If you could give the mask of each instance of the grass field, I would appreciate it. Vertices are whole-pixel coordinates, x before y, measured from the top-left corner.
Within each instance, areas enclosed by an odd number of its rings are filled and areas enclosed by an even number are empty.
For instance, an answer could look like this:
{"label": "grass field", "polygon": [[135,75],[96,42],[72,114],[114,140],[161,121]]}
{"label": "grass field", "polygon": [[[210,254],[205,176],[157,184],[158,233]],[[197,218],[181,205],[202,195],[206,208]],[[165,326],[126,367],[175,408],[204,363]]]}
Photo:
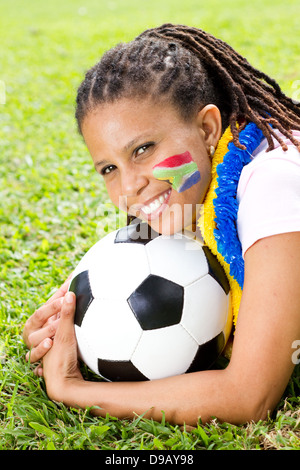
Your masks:
{"label": "grass field", "polygon": [[300,380],[298,367],[273,417],[264,422],[239,426],[214,421],[204,426],[200,424],[195,428],[183,428],[138,417],[133,421],[121,421],[109,416],[102,419],[92,417],[88,410],[69,409],[48,400],[42,379],[35,377],[30,366],[24,360],[26,350],[21,339],[23,325],[27,318],[64,280],[86,250],[102,235],[99,224],[103,219],[103,205],[107,199],[103,184],[94,171],[87,150],[77,133],[73,115],[76,90],[86,69],[95,63],[104,50],[120,41],[127,41],[145,29],[165,22],[184,23],[200,27],[228,42],[257,67],[276,78],[286,93],[300,98],[300,25],[299,21],[300,5],[298,0],[283,2],[279,0],[221,1],[200,2],[195,0],[71,0],[46,2],[35,0],[0,0],[0,222],[0,449],[186,449],[300,449]]}

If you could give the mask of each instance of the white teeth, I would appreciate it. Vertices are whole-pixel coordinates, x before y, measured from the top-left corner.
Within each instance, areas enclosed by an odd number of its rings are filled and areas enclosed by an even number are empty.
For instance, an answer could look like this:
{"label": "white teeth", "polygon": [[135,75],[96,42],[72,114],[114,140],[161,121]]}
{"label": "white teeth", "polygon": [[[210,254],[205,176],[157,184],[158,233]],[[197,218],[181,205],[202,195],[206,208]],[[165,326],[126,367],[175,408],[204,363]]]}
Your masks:
{"label": "white teeth", "polygon": [[148,215],[152,213],[156,210],[164,203],[165,199],[169,196],[170,192],[171,191],[167,191],[164,195],[160,195],[159,198],[158,198],[153,201],[148,205],[144,205],[142,209],[145,214]]}

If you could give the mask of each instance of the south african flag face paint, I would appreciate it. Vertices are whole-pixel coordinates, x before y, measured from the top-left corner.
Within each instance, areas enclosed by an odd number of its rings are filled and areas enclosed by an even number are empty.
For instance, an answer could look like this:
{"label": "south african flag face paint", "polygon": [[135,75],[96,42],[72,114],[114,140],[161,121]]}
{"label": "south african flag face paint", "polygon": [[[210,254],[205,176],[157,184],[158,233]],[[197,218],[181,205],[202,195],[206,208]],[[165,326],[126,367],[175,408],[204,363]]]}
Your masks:
{"label": "south african flag face paint", "polygon": [[187,151],[184,153],[180,154],[169,157],[153,167],[153,174],[156,179],[164,181],[170,183],[175,190],[180,193],[187,190],[200,181],[201,177],[196,162],[192,158],[190,153]]}

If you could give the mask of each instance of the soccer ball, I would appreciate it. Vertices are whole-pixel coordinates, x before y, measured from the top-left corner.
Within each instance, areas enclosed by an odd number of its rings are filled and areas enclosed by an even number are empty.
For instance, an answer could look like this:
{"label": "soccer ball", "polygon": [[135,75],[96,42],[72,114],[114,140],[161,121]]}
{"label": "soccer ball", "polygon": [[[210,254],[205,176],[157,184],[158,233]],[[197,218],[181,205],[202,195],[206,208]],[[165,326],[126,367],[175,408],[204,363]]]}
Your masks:
{"label": "soccer ball", "polygon": [[222,351],[230,333],[232,322],[228,281],[222,267],[208,249],[201,243],[185,235],[161,236],[144,223],[137,223],[112,232],[100,240],[89,250],[76,267],[69,287],[76,295],[75,329],[80,359],[96,374],[109,381],[128,381],[151,380],[210,368]]}

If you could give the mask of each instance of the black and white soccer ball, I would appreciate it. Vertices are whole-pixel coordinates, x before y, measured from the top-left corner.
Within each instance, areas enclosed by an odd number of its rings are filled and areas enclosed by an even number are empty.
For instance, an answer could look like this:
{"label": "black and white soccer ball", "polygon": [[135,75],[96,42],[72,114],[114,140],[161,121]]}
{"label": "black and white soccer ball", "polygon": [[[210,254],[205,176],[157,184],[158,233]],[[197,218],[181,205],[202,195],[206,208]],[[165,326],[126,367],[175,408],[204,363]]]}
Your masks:
{"label": "black and white soccer ball", "polygon": [[151,380],[210,368],[222,351],[230,333],[232,322],[228,279],[218,261],[204,245],[184,235],[165,237],[154,232],[144,222],[122,228],[109,234],[95,244],[80,261],[73,274],[70,288],[76,295],[75,328],[80,359],[96,374],[109,381],[128,381]]}

